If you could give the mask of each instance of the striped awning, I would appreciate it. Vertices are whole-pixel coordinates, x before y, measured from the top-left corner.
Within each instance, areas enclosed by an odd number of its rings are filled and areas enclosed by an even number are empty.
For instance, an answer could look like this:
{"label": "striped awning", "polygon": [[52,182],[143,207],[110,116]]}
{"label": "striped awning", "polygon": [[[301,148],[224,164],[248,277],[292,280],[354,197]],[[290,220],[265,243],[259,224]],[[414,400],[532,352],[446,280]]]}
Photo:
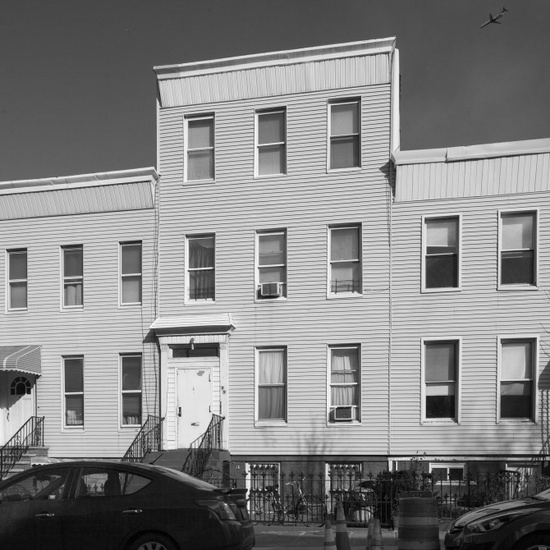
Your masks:
{"label": "striped awning", "polygon": [[18,346],[0,346],[0,371],[17,371],[37,375],[41,375],[41,347],[38,345],[22,345]]}

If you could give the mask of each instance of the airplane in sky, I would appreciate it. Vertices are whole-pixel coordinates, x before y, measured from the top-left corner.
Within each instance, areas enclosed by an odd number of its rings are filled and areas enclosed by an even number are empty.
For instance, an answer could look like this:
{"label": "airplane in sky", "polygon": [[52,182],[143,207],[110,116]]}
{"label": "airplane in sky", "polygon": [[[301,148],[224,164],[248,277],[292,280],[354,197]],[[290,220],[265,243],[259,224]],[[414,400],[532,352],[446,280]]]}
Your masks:
{"label": "airplane in sky", "polygon": [[502,18],[505,12],[510,11],[503,7],[502,11],[496,16],[494,18],[490,12],[489,16],[490,14],[490,19],[482,25],[481,25],[480,29],[492,23],[501,24],[501,22],[497,20],[501,18]]}

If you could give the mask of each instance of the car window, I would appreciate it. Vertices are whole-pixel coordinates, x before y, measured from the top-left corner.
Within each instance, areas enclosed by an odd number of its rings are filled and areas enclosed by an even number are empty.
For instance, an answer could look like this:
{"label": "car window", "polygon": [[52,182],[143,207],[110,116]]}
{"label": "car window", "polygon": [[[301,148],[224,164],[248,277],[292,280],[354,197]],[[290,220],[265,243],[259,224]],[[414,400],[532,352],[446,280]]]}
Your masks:
{"label": "car window", "polygon": [[150,479],[131,473],[107,468],[97,467],[92,468],[83,468],[78,480],[75,494],[76,498],[99,497],[113,497],[130,495],[138,491],[150,483]]}
{"label": "car window", "polygon": [[67,485],[67,481],[70,470],[68,467],[57,470],[50,469],[46,471],[42,471],[30,470],[26,477],[15,480],[0,491],[0,502],[48,499],[58,499],[63,497]]}

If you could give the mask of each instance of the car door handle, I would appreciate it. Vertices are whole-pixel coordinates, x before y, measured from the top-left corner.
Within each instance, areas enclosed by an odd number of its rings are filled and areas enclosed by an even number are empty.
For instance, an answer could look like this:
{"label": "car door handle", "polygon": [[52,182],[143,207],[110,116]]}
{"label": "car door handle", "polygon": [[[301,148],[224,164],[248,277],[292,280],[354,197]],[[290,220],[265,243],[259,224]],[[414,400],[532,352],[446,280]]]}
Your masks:
{"label": "car door handle", "polygon": [[125,510],[121,513],[126,514],[138,514],[142,513],[142,510],[140,509],[127,509],[129,510]]}
{"label": "car door handle", "polygon": [[49,513],[43,512],[45,513],[40,513],[35,516],[38,517],[45,517],[50,518],[48,517],[53,517],[56,515],[53,513]]}

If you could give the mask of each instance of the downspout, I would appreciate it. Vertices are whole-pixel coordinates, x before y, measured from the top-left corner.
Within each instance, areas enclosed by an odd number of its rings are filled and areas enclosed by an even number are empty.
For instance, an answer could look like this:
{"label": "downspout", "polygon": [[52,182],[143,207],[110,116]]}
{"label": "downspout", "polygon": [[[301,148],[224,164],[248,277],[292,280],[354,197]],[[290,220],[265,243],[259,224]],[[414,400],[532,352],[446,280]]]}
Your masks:
{"label": "downspout", "polygon": [[[160,189],[161,185],[160,166],[160,90],[157,78],[156,101],[156,167],[158,178],[156,185],[155,200],[155,224],[154,229],[155,233],[154,238],[155,253],[154,264],[155,273],[153,315],[155,321],[159,317],[160,307],[159,288],[160,290]],[[157,347],[158,367],[156,371],[158,408],[158,418],[163,419],[162,408],[163,404],[162,397],[163,388],[161,372],[163,367],[160,342],[156,331],[154,335]],[[162,421],[160,438],[161,440],[161,448],[164,448],[165,436]]]}
{"label": "downspout", "polygon": [[389,459],[392,455],[392,377],[393,355],[393,243],[393,226],[392,213],[396,181],[396,167],[394,163],[394,153],[400,149],[400,82],[399,59],[399,50],[395,47],[392,54],[391,95],[390,128],[390,153],[389,182],[390,188],[388,210],[389,238],[389,309],[388,314],[389,316],[388,355],[388,442],[387,446],[388,452],[388,467],[389,465]]}

